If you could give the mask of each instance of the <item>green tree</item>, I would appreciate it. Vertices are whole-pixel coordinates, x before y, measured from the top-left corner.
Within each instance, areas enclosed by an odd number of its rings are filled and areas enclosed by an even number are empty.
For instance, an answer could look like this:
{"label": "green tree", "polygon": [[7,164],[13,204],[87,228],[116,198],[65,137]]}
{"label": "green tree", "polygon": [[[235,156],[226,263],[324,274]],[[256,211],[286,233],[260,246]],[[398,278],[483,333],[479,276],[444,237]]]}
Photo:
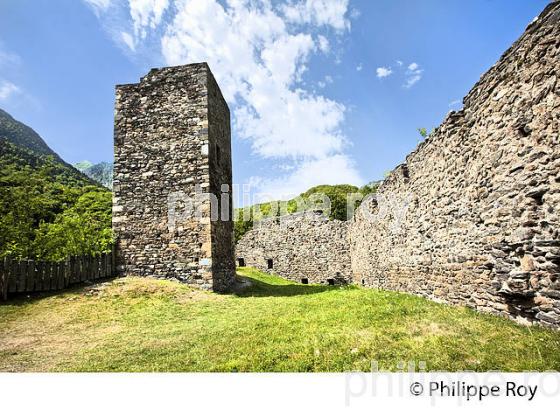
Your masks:
{"label": "green tree", "polygon": [[7,256],[19,259],[28,258],[39,258],[47,260],[60,260],[70,255],[89,254],[93,255],[110,250],[112,241],[111,224],[111,192],[95,183],[68,165],[50,155],[38,154],[30,149],[16,145],[0,137],[0,258]]}
{"label": "green tree", "polygon": [[301,212],[319,208],[323,205],[320,194],[328,197],[330,204],[330,210],[329,219],[346,220],[351,216],[347,214],[348,209],[348,200],[354,201],[355,209],[359,206],[364,198],[368,195],[377,192],[378,182],[372,182],[360,188],[355,186],[346,184],[336,185],[322,185],[316,186],[288,201],[275,201],[267,202],[243,208],[239,208],[235,210],[236,218],[234,225],[234,231],[236,243],[247,231],[253,228],[254,221],[257,221],[262,218],[270,217],[273,213],[278,216],[281,215],[284,209],[290,214],[297,212]]}
{"label": "green tree", "polygon": [[[234,233],[235,243],[237,243],[242,236],[248,231],[253,228],[253,219],[252,210],[251,206],[246,208],[239,208],[235,210]],[[248,214],[250,215],[246,220],[244,220],[244,216]]]}
{"label": "green tree", "polygon": [[432,136],[435,131],[435,129],[432,129],[429,133],[426,128],[419,128],[417,129],[420,135],[423,139],[425,139],[431,136]]}

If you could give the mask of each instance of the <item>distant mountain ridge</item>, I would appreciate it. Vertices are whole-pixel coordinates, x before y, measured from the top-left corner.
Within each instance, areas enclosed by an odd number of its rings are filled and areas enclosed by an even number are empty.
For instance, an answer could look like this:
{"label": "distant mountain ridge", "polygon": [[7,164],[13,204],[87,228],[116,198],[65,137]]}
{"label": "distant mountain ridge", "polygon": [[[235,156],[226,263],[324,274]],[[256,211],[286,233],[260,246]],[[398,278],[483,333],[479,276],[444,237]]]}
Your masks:
{"label": "distant mountain ridge", "polygon": [[86,160],[74,164],[74,167],[82,172],[86,175],[99,183],[109,189],[112,189],[113,177],[113,164],[108,162],[101,162],[97,164],[94,164]]}

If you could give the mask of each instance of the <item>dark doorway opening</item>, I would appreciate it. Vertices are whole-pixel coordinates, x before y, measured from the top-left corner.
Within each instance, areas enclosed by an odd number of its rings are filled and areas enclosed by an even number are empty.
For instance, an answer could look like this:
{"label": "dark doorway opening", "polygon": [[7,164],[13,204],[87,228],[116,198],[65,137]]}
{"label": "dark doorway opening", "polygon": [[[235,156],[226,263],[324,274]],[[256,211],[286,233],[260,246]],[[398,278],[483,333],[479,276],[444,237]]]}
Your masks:
{"label": "dark doorway opening", "polygon": [[335,284],[335,280],[331,278],[332,279],[327,279],[328,286],[329,285],[334,286]]}
{"label": "dark doorway opening", "polygon": [[246,266],[244,258],[238,258],[238,266],[240,267],[244,267]]}
{"label": "dark doorway opening", "polygon": [[268,269],[273,269],[273,260],[271,259],[267,259],[267,265]]}
{"label": "dark doorway opening", "polygon": [[308,278],[302,278],[301,281],[302,284],[307,284],[309,283]]}

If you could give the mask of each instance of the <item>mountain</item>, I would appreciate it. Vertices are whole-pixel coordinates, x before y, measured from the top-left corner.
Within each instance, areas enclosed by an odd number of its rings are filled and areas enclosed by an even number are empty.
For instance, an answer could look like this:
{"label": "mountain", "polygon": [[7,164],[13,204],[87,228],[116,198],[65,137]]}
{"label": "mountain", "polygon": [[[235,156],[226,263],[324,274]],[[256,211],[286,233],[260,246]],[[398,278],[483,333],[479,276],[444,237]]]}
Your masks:
{"label": "mountain", "polygon": [[72,178],[74,182],[81,181],[85,184],[97,185],[95,180],[79,172],[73,167],[61,159],[59,155],[50,148],[37,132],[28,126],[15,119],[5,111],[0,108],[0,140],[2,140],[3,152],[12,151],[15,148],[8,148],[8,144],[13,144],[13,146],[18,148],[17,153],[13,152],[14,158],[20,160],[24,157],[31,163],[36,164],[47,158],[61,166],[56,168],[56,172]]}
{"label": "mountain", "polygon": [[92,167],[94,164],[89,161],[85,160],[74,164],[74,167],[80,171],[83,172],[88,169]]}
{"label": "mountain", "polygon": [[79,170],[92,179],[109,189],[112,189],[113,175],[113,163],[103,162],[97,164],[93,164],[89,161],[82,161],[73,165],[74,167]]}
{"label": "mountain", "polygon": [[26,125],[16,120],[9,114],[0,108],[0,136],[4,138],[8,141],[16,145],[30,150],[39,155],[51,155],[57,160],[62,161],[59,156],[55,153],[35,131]]}
{"label": "mountain", "polygon": [[19,259],[62,260],[71,255],[94,255],[106,252],[111,249],[112,240],[111,221],[111,192],[64,161],[50,148],[36,132],[26,125],[16,120],[4,111],[0,110],[0,259],[7,257]]}

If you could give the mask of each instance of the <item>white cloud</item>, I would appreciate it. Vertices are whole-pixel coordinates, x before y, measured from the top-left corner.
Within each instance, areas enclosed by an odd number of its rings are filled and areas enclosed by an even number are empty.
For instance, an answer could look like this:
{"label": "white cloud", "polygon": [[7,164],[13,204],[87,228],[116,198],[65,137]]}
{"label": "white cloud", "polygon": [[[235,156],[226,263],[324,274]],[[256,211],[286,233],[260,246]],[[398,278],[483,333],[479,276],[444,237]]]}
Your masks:
{"label": "white cloud", "polygon": [[350,18],[354,20],[359,18],[361,16],[361,12],[360,10],[356,8],[352,8],[350,12]]}
{"label": "white cloud", "polygon": [[408,77],[404,85],[405,88],[410,88],[419,81],[421,80],[422,76],[421,74],[415,74]]}
{"label": "white cloud", "polygon": [[333,80],[332,76],[328,75],[326,75],[323,80],[318,82],[318,86],[321,88],[325,88],[327,84],[332,84],[334,80]]}
{"label": "white cloud", "polygon": [[126,52],[137,52],[137,46],[143,42],[148,36],[148,34],[153,32],[160,26],[164,19],[164,14],[169,8],[173,0],[83,0],[93,11],[100,21],[103,27],[115,42]]}
{"label": "white cloud", "polygon": [[390,68],[386,67],[379,67],[376,69],[376,73],[378,78],[382,78],[390,76],[392,74],[392,70]]}
{"label": "white cloud", "polygon": [[422,77],[423,71],[417,63],[413,62],[408,67],[406,73],[406,78],[405,82],[403,86],[406,88],[410,88],[419,81],[420,81]]}
{"label": "white cloud", "polygon": [[[209,64],[233,113],[233,124],[236,135],[251,144],[253,154],[270,161],[281,173],[276,182],[292,183],[292,175],[300,175],[302,168],[314,162],[337,158],[330,166],[344,166],[338,174],[335,168],[327,171],[333,175],[354,175],[353,180],[359,179],[351,161],[343,152],[347,142],[342,130],[346,109],[344,105],[308,89],[301,78],[308,68],[307,64],[312,55],[330,52],[329,35],[341,35],[351,27],[346,17],[348,1],[312,0],[288,1],[280,5],[264,0],[130,0],[128,29],[121,21],[118,31],[111,33],[116,41],[127,46],[128,50],[136,51],[158,35],[163,64],[176,65],[205,61]],[[320,82],[325,85],[333,81],[329,75]]]}
{"label": "white cloud", "polygon": [[318,26],[331,26],[335,29],[341,31],[346,30],[350,28],[350,23],[346,16],[348,9],[348,4],[349,0],[341,0],[337,1],[329,0],[304,0],[306,1],[292,2],[289,4],[280,6],[282,11],[288,22],[312,24]]}
{"label": "white cloud", "polygon": [[[163,14],[169,5],[169,0],[129,0],[130,13],[133,23],[134,34],[137,39],[144,39],[147,34],[147,29],[155,29],[160,24]],[[209,24],[211,20],[206,23]]]}
{"label": "white cloud", "polygon": [[357,65],[356,70],[356,71],[360,72],[361,70],[362,72],[363,66],[361,63]]}
{"label": "white cloud", "polygon": [[351,184],[359,186],[364,183],[351,160],[346,155],[334,155],[324,158],[305,161],[297,165],[295,172],[288,175],[270,179],[259,179],[258,191],[272,199],[289,199],[313,186],[323,184]]}
{"label": "white cloud", "polygon": [[0,45],[0,67],[9,67],[7,66],[13,67],[18,65],[21,64],[21,58],[16,54],[3,50],[1,44]]}
{"label": "white cloud", "polygon": [[168,64],[180,64],[199,61],[208,61],[228,101],[234,108],[234,126],[240,137],[251,142],[254,153],[267,158],[294,158],[303,157],[320,158],[342,150],[344,141],[340,128],[344,119],[345,106],[322,96],[314,95],[302,89],[299,80],[306,68],[306,61],[315,48],[311,36],[305,32],[293,33],[288,30],[283,19],[266,2],[256,7],[237,1],[231,1],[227,9],[214,0],[183,0],[178,12],[162,40],[163,54]]}
{"label": "white cloud", "polygon": [[458,100],[454,100],[449,103],[449,107],[452,107],[462,105],[462,100],[456,99]]}
{"label": "white cloud", "polygon": [[18,87],[14,84],[8,81],[4,80],[0,81],[0,101],[5,101],[7,100],[14,95],[17,94],[21,93],[21,91],[19,87]]}
{"label": "white cloud", "polygon": [[136,50],[135,40],[134,39],[131,34],[130,34],[126,32],[121,32],[121,36],[122,40],[129,48],[132,52],[135,52]]}
{"label": "white cloud", "polygon": [[106,12],[112,4],[114,0],[82,0],[91,7],[96,15],[98,16],[102,13]]}
{"label": "white cloud", "polygon": [[324,53],[328,53],[328,52],[330,49],[330,45],[328,40],[325,36],[321,35],[319,35],[318,38],[318,46],[320,50]]}
{"label": "white cloud", "polygon": [[[424,70],[420,68],[419,64],[415,62],[410,63],[405,69],[404,64],[402,60],[396,60],[397,68],[398,69],[397,74],[401,74],[404,72],[405,81],[403,85],[404,88],[410,88],[419,81],[421,80]],[[393,69],[390,67],[377,67],[376,73],[378,78],[384,78],[389,76],[393,74]]]}

